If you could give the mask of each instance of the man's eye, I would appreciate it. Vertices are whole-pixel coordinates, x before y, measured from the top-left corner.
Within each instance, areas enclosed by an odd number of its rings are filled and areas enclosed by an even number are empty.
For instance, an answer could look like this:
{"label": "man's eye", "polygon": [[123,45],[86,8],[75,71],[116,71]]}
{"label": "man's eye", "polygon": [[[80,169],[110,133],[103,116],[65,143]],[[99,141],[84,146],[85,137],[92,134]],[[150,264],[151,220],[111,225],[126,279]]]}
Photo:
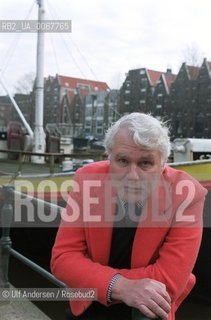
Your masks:
{"label": "man's eye", "polygon": [[141,161],[139,165],[140,165],[141,168],[149,168],[153,166],[154,164],[152,161],[148,160],[143,160],[145,161]]}
{"label": "man's eye", "polygon": [[127,160],[123,158],[120,158],[117,160],[120,165],[124,166],[128,164],[128,160]]}

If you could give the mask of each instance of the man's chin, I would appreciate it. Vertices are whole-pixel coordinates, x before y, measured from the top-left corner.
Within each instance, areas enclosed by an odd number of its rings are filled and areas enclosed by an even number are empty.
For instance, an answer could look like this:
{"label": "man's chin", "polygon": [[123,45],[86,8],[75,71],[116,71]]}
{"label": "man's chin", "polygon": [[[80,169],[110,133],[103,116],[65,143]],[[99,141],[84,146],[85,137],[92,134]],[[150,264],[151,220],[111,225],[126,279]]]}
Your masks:
{"label": "man's chin", "polygon": [[144,201],[147,197],[146,193],[145,193],[142,191],[134,191],[134,192],[126,190],[122,192],[122,197],[120,192],[120,196],[125,202],[132,203],[137,203],[141,202],[140,203]]}

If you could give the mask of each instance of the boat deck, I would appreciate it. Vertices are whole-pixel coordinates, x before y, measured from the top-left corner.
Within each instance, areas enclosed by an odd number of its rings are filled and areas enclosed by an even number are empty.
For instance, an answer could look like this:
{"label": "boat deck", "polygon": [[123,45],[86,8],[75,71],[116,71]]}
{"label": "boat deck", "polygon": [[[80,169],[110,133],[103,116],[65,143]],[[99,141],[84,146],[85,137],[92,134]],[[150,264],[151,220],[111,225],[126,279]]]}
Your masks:
{"label": "boat deck", "polygon": [[[18,174],[21,170],[21,174],[23,175],[34,174],[45,174],[50,173],[50,165],[47,163],[42,164],[38,164],[30,163],[30,162],[22,164],[21,169],[18,161],[14,161],[5,159],[5,160],[0,159],[0,175],[7,175],[11,176],[11,174]],[[57,163],[55,163],[54,168],[54,173],[60,173],[61,171],[61,165]]]}

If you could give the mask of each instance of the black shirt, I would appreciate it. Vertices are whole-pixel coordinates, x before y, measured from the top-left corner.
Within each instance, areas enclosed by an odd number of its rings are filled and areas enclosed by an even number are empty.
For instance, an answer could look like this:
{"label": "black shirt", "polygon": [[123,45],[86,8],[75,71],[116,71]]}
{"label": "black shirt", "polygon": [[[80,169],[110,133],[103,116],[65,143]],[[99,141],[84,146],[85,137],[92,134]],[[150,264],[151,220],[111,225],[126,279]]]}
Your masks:
{"label": "black shirt", "polygon": [[[131,256],[134,238],[136,231],[136,224],[132,227],[127,227],[124,220],[125,216],[125,212],[122,212],[123,208],[121,203],[118,203],[117,209],[120,217],[123,217],[118,221],[114,221],[110,254],[109,261],[108,265],[114,268],[121,269],[131,269]],[[88,309],[84,314],[85,318],[83,319],[110,320],[132,320],[131,316],[132,308],[122,303],[120,304],[115,304],[108,307],[101,304],[95,301]]]}

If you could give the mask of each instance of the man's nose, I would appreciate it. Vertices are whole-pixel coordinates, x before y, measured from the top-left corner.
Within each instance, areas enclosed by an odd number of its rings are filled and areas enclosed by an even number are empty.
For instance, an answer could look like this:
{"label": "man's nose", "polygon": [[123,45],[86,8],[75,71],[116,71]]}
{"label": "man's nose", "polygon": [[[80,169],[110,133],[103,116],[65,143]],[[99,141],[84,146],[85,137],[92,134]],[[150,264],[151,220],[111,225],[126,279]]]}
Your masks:
{"label": "man's nose", "polygon": [[139,173],[140,169],[136,166],[138,165],[132,164],[129,168],[127,175],[127,178],[131,180],[139,180],[140,176],[139,178]]}

